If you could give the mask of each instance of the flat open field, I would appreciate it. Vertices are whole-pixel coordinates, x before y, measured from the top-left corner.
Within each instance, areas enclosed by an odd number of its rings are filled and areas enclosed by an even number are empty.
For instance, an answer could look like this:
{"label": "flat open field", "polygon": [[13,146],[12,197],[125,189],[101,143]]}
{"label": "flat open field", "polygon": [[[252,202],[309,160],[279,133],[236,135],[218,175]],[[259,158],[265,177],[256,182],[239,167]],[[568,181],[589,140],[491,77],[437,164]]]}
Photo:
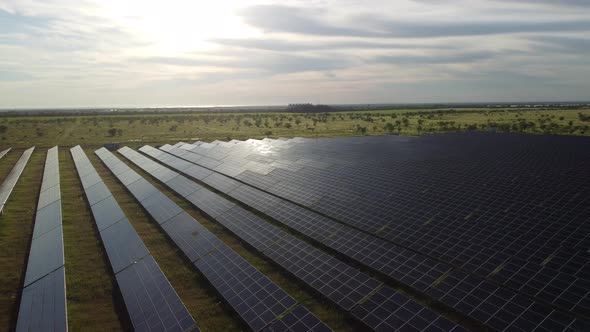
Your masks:
{"label": "flat open field", "polygon": [[272,137],[317,137],[390,134],[415,135],[426,133],[473,130],[488,130],[494,127],[497,131],[573,135],[590,135],[590,109],[574,110],[491,109],[459,109],[455,110],[406,110],[318,113],[238,113],[182,114],[117,115],[51,117],[20,117],[0,118],[0,146],[29,147],[33,145],[48,147],[55,145],[73,146],[79,144],[96,147],[108,142],[119,142],[133,147],[149,143],[155,144],[174,143],[180,140],[190,141],[201,140],[207,141]]}

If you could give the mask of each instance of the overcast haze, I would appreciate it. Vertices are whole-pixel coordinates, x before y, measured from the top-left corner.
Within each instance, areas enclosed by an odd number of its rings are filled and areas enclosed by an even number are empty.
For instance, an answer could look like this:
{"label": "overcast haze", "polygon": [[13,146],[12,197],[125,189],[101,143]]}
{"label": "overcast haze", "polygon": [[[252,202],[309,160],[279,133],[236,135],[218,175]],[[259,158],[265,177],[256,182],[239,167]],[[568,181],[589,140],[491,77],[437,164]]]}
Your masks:
{"label": "overcast haze", "polygon": [[200,105],[263,105],[296,102],[331,103],[473,102],[487,101],[570,101],[590,99],[590,0],[505,0],[325,1],[156,1],[0,0],[0,107],[155,106]]}

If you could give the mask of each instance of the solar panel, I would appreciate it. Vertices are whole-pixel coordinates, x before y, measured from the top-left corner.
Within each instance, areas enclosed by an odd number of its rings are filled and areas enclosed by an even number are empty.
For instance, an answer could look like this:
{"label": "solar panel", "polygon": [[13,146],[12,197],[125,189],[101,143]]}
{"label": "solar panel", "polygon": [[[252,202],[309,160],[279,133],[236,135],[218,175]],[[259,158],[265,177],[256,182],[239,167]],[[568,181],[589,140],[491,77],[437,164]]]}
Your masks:
{"label": "solar panel", "polygon": [[16,327],[16,331],[67,331],[67,316],[66,305],[65,282],[65,267],[63,266],[46,275],[42,278],[24,288],[21,297],[19,309],[19,314]]}
{"label": "solar panel", "polygon": [[[252,330],[257,331],[261,330],[287,311],[296,301],[231,249],[163,194],[143,178],[137,181],[145,181],[140,190],[134,187],[135,191],[131,191],[134,183],[126,186],[175,243],[205,276]],[[112,157],[107,153],[97,153],[100,159]],[[146,198],[142,194],[145,190],[156,191]],[[130,151],[126,149],[120,149],[122,155],[131,155]],[[162,172],[161,168],[148,167],[155,173]],[[224,275],[228,271],[232,271],[232,278],[238,278],[230,281],[230,275]],[[320,323],[313,315],[309,314],[310,318]],[[139,162],[139,158],[133,158],[134,162]],[[223,281],[218,277],[223,274]],[[147,166],[145,162],[140,165]]]}
{"label": "solar panel", "polygon": [[283,317],[272,323],[263,331],[274,332],[282,332],[286,331],[293,332],[299,331],[322,332],[332,331],[329,327],[310,314],[310,313],[301,306],[296,306],[293,310]]}
{"label": "solar panel", "polygon": [[[365,298],[370,297],[374,290],[382,286],[380,282],[317,249],[310,245],[284,232],[250,212],[214,193],[204,188],[185,198],[191,202],[198,208],[210,215],[240,238],[255,248],[303,282],[344,310],[350,310]],[[127,157],[141,167],[141,158],[137,157],[134,151],[126,149],[121,152]],[[162,154],[155,154],[159,160]],[[186,177],[184,181],[191,182]],[[150,151],[145,147],[143,151]],[[362,321],[365,317],[358,317]]]}
{"label": "solar panel", "polygon": [[53,271],[64,265],[62,227],[57,227],[52,230],[36,238],[32,242],[27,266],[27,270],[24,283],[25,287]]}
{"label": "solar panel", "polygon": [[101,231],[101,237],[103,241],[103,244],[108,255],[113,271],[117,273],[141,259],[149,255],[149,251],[145,246],[143,242],[133,228],[128,220],[124,218],[105,229]]}
{"label": "solar panel", "polygon": [[11,149],[12,148],[7,148],[9,149],[6,149],[0,152],[0,159],[4,157]]}
{"label": "solar panel", "polygon": [[125,218],[125,215],[112,195],[93,205],[91,207],[96,224],[99,231],[100,232]]}
{"label": "solar panel", "polygon": [[4,208],[13,190],[29,159],[35,148],[33,146],[32,148],[25,150],[21,156],[3,182],[0,186],[0,214],[2,214]]}
{"label": "solar panel", "polygon": [[182,176],[178,176],[166,182],[166,185],[173,189],[177,193],[183,197],[185,197],[193,193],[202,188],[203,187],[191,181],[186,181],[186,178]]}
{"label": "solar panel", "polygon": [[[420,290],[425,290],[436,280],[452,268],[447,265],[428,260],[404,249],[392,246],[384,241],[343,225],[339,225],[324,217],[252,187],[243,185],[227,194],[253,207],[257,207],[278,221],[340,252],[364,265],[374,268]],[[256,195],[261,203],[256,205]],[[394,259],[396,264],[391,264]],[[241,194],[240,190],[246,192]],[[199,202],[192,202],[198,205]]]}
{"label": "solar panel", "polygon": [[198,327],[173,288],[151,255],[146,257],[117,274],[116,278],[136,331],[188,331],[199,331]]}
{"label": "solar panel", "polygon": [[228,192],[227,194],[232,197],[256,209],[262,212],[266,212],[272,209],[278,205],[281,200],[274,196],[246,185],[240,185],[233,190]]}
{"label": "solar panel", "polygon": [[210,216],[214,218],[231,209],[231,208],[236,205],[228,201],[219,199],[219,196],[215,194],[208,190],[202,189],[186,197],[186,199],[197,206],[204,212]]}
{"label": "solar panel", "polygon": [[44,207],[61,199],[60,187],[59,184],[45,190],[40,193],[37,208],[39,209]]}
{"label": "solar panel", "polygon": [[162,227],[168,235],[179,247],[191,262],[193,262],[205,256],[210,252],[214,250],[218,247],[224,245],[222,241],[218,239],[215,235],[211,233],[203,226],[197,222],[186,212],[183,212],[161,225]]}
{"label": "solar panel", "polygon": [[111,196],[111,194],[109,190],[104,183],[105,182],[100,181],[102,182],[97,183],[90,187],[85,189],[86,196],[89,204],[91,206]]}
{"label": "solar panel", "polygon": [[[242,184],[225,176],[221,175],[217,173],[212,173],[212,174],[202,179],[203,182],[217,189],[222,192],[226,193],[236,188]],[[161,161],[164,162],[166,161]]]}
{"label": "solar panel", "polygon": [[[101,239],[122,295],[133,326],[135,330],[199,331],[197,325],[138,235],[102,180],[84,189],[88,201],[94,216]],[[98,174],[79,145],[70,150],[80,177]],[[136,187],[140,193],[145,195],[145,190],[139,190],[146,187]],[[99,155],[105,156],[102,150]]]}
{"label": "solar panel", "polygon": [[147,181],[144,179],[140,179],[132,183],[127,187],[130,192],[136,197],[136,199],[140,201],[148,197],[158,191],[157,190],[157,189]]}
{"label": "solar panel", "polygon": [[[590,147],[588,138],[527,135],[488,135],[479,133],[435,135],[416,138],[379,137],[294,140],[288,144],[274,145],[268,140],[239,143],[225,149],[226,156],[221,164],[208,166],[212,170],[289,200],[289,204],[278,204],[264,211],[275,219],[331,247],[420,291],[424,291],[446,272],[457,267],[481,280],[487,277],[501,282],[502,286],[548,307],[556,306],[571,319],[576,315],[588,316],[589,308],[587,251],[590,247],[589,227],[584,222],[590,214],[587,176],[582,175],[590,158],[584,151]],[[166,151],[188,160],[198,161],[209,153],[196,147],[181,145]],[[229,195],[261,211],[265,206],[236,191],[238,195]],[[498,325],[509,320],[504,313],[499,313],[488,324]],[[335,220],[361,231],[351,232],[330,225]],[[245,165],[252,169],[236,175],[230,170]],[[303,205],[308,212],[294,211],[291,202]],[[383,255],[379,254],[384,248],[397,248]],[[571,248],[567,255],[562,248]],[[327,223],[322,215],[330,217]]]}
{"label": "solar panel", "polygon": [[164,223],[173,217],[181,213],[183,210],[179,207],[170,199],[165,195],[158,191],[141,201],[142,206],[146,209],[151,216],[160,224]]}
{"label": "solar panel", "polygon": [[33,232],[33,239],[34,239],[48,232],[61,225],[62,221],[61,199],[37,210],[35,220],[35,224]]}
{"label": "solar panel", "polygon": [[53,183],[50,188],[43,190],[48,185],[42,186],[39,198],[23,287],[17,323],[17,331],[41,330],[62,331],[67,331],[64,256],[63,243],[61,205],[57,151],[57,146],[48,150],[46,158],[42,184]]}
{"label": "solar panel", "polygon": [[252,330],[259,331],[272,322],[276,318],[298,303],[269,279],[249,264],[240,263],[244,260],[227,246],[223,246],[195,262],[195,265],[207,278]]}
{"label": "solar panel", "polygon": [[[461,330],[461,328],[427,308],[421,306],[399,293],[387,288],[380,288],[373,296],[354,308],[353,313],[355,316],[363,318],[363,320],[369,322],[369,327],[375,330],[382,331],[406,330],[415,331],[456,331]],[[384,310],[384,308],[394,308],[394,310]]]}

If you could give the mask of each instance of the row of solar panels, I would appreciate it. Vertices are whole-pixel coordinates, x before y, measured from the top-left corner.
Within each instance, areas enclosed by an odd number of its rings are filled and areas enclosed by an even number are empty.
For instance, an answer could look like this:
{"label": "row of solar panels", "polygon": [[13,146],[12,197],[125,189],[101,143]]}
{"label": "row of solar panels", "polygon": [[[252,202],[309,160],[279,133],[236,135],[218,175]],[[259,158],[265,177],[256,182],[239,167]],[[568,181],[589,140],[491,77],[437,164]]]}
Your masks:
{"label": "row of solar panels", "polygon": [[[325,331],[330,329],[290,296],[228,247],[173,202],[106,150],[102,149],[96,152],[114,172],[118,168],[116,174],[142,205],[179,245],[195,265],[209,280],[253,331]],[[71,148],[71,153],[89,204],[132,323],[135,330],[168,331],[199,330],[194,321],[122,211],[112,195],[80,147]],[[54,147],[48,151],[40,193],[16,331],[67,331],[67,319],[65,289],[65,275],[61,218],[61,193],[59,183],[58,149]]]}
{"label": "row of solar panels", "polygon": [[194,320],[148,250],[93,166],[79,145],[70,150],[89,205],[91,209],[104,247],[127,309],[133,328],[137,331],[199,331]]}
{"label": "row of solar panels", "polygon": [[[258,331],[270,329],[279,324],[284,327],[297,329],[297,325],[309,331],[324,331],[330,329],[278,286],[240,256],[159,190],[104,148],[96,151],[97,155],[160,226],[193,264],[209,281],[227,302],[238,314],[251,330]],[[177,177],[173,172],[163,172],[164,168],[152,164],[159,179],[169,181]],[[198,191],[201,187],[188,181],[183,183],[185,190]],[[124,153],[134,151],[125,149]]]}
{"label": "row of solar panels", "polygon": [[[234,180],[221,174],[237,174],[233,166],[222,167],[224,158],[222,152],[214,159],[196,153],[194,146],[180,143],[175,146],[163,146],[161,151],[147,146],[141,150],[161,162],[260,212],[335,252],[429,295],[443,304],[498,330],[584,330],[588,327],[583,310],[577,320],[571,312],[558,308],[572,302],[571,309],[579,308],[590,289],[579,283],[579,278],[563,280],[568,273],[550,276],[542,275],[531,266],[527,266],[528,279],[519,282],[529,285],[534,282],[537,288],[549,289],[548,284],[567,301],[558,303],[558,307],[548,306],[545,299],[538,300],[533,294],[516,292],[510,287],[482,278],[475,273],[420,254],[419,250],[398,245],[379,235],[357,227],[350,227],[317,213],[307,204],[303,207],[292,203],[293,197],[284,197],[264,190],[266,183],[257,176],[243,177],[243,170]],[[231,201],[128,148],[122,148],[120,153],[175,191],[299,279],[370,327],[445,330],[459,327],[384,285],[369,286],[369,294],[360,301],[351,303],[374,278],[366,279],[354,269],[275,227]],[[208,257],[194,256],[195,246],[184,244],[179,229],[197,222],[147,182],[106,150],[100,150],[96,153],[163,228],[170,227],[169,235],[189,257],[192,251],[196,267],[203,272],[217,289],[227,290],[229,285],[219,282],[240,270],[219,273],[219,266],[233,262],[235,258],[216,247],[224,258],[205,265],[197,265]],[[324,326],[304,308],[297,305],[296,310],[288,311],[287,319],[271,320],[272,324],[265,326],[270,330],[293,329],[292,322],[298,321],[300,326],[305,321],[319,328]],[[103,186],[93,187],[101,181],[98,175],[90,172],[80,176],[88,197],[91,206],[107,200]],[[292,161],[280,160],[281,170],[275,176],[289,175],[286,169],[320,169],[324,166],[318,161],[297,159]],[[243,144],[239,141],[204,143],[203,149],[212,150],[218,146],[229,147]],[[482,261],[470,260],[473,267],[484,271],[497,266],[489,259]],[[250,168],[260,168],[251,162],[258,158],[247,150],[241,154]],[[245,301],[230,289],[231,296],[221,294],[229,303]],[[504,271],[520,272],[525,268],[509,261]],[[121,210],[115,202],[116,208],[111,204],[99,211],[104,215]],[[110,227],[118,220],[100,221],[95,212],[96,221]],[[264,140],[284,146],[289,140]],[[519,280],[499,273],[512,285]],[[258,142],[251,141],[245,144],[256,145],[256,150],[265,151]],[[176,217],[185,221],[173,226]],[[42,186],[42,193],[55,186]],[[92,167],[84,154],[87,162],[83,168]],[[572,262],[560,254],[559,259]],[[302,195],[307,195],[305,188],[301,188]],[[259,175],[269,170],[264,167]],[[299,143],[307,140],[290,140]]]}
{"label": "row of solar panels", "polygon": [[47,153],[35,219],[30,249],[17,322],[16,331],[67,331],[66,295],[62,221],[58,148],[53,146]]}
{"label": "row of solar panels", "polygon": [[[587,295],[588,289],[580,279],[574,279],[564,284],[564,277],[546,276],[546,284],[550,282],[553,289],[561,289],[558,295],[569,303],[574,303],[561,311],[554,311],[551,305],[547,306],[543,300],[536,299],[532,302],[529,294],[520,294],[497,287],[494,282],[473,278],[469,274],[462,275],[460,270],[448,275],[447,283],[441,283],[436,287],[430,287],[428,291],[430,295],[446,303],[450,306],[481,321],[486,322],[497,329],[520,326],[524,331],[542,323],[539,327],[548,326],[576,329],[585,326],[585,319],[574,320],[574,316],[567,316],[567,312],[577,304],[579,305]],[[195,163],[208,167],[202,169],[201,173],[218,168],[222,163],[218,159],[213,162],[213,158],[198,154],[190,155],[169,146],[165,146],[161,149],[167,150]],[[418,281],[418,288],[429,284],[421,284],[418,277],[433,270],[437,270],[436,266],[440,267],[440,263],[433,264],[431,262],[420,268],[408,270],[402,266],[402,271],[396,271],[393,277],[401,279]],[[324,229],[318,226],[318,214],[312,213],[300,213],[299,217],[290,226],[306,234],[315,234],[320,237],[325,236],[312,230],[300,230],[306,227],[318,227],[315,229]],[[268,202],[267,197],[256,202],[249,188],[248,194],[241,195],[241,199],[250,200],[246,204],[252,205],[262,211],[269,207],[260,206],[259,202]],[[356,253],[361,260],[370,260],[372,256],[370,249],[373,243],[359,245],[363,252]],[[378,263],[385,268],[389,268],[394,264],[384,264],[392,260],[386,260]],[[472,292],[468,285],[476,282],[477,292]],[[178,145],[185,150],[193,150],[195,146]],[[226,184],[218,184],[221,191],[228,186],[226,181],[218,181]],[[314,220],[306,226],[298,220]],[[231,168],[224,168],[219,172],[226,173],[231,173]],[[289,211],[285,220],[293,219],[293,213]],[[255,182],[260,188],[264,188],[265,182]],[[215,144],[208,143],[206,150],[211,150]],[[351,240],[355,240],[354,236],[347,234],[343,238],[347,237]],[[502,262],[497,262],[496,265],[491,264],[492,270]],[[415,249],[406,252],[414,256]],[[424,255],[417,266],[425,262]],[[478,267],[477,261],[473,260],[472,265]],[[538,273],[534,272],[532,276],[541,277]],[[255,150],[265,150],[258,145]],[[577,310],[582,315],[587,311]],[[344,245],[340,247],[349,249],[349,246]],[[399,263],[406,262],[406,257]],[[245,154],[252,159],[251,154]],[[551,288],[542,286],[547,290]],[[313,162],[308,162],[308,167]],[[484,264],[485,260],[478,263]],[[364,231],[361,235],[367,235]],[[229,191],[230,196],[233,191]],[[543,304],[535,305],[539,302]],[[411,278],[412,273],[415,277]]]}
{"label": "row of solar panels", "polygon": [[[4,180],[0,187],[0,213],[1,215],[7,202],[16,184],[29,160],[30,157],[35,148],[36,147],[32,147],[32,148],[25,150],[10,172]],[[10,148],[0,152],[0,158],[7,154],[10,150]]]}
{"label": "row of solar panels", "polygon": [[[434,331],[446,331],[460,328],[453,323],[402,295],[363,272],[268,223],[254,214],[219,195],[201,187],[186,177],[161,166],[129,148],[122,148],[120,152],[143,169],[162,181],[174,191],[183,196],[196,207],[213,218],[275,263],[281,266],[302,282],[345,311],[349,312],[362,323],[374,329],[425,328]],[[146,146],[140,150],[175,169],[191,175],[197,179],[231,196],[240,187],[245,190],[240,193],[251,198],[256,196],[255,190],[218,174],[214,173],[153,148]],[[401,301],[403,305],[393,305],[389,302],[378,300],[384,293]],[[278,203],[277,199],[258,196],[258,206]],[[377,310],[367,310],[365,306],[378,302]],[[185,187],[189,184],[197,190],[189,194]],[[378,316],[369,313],[373,311],[378,312]],[[409,307],[410,313],[405,312]]]}
{"label": "row of solar panels", "polygon": [[[516,297],[514,292],[505,292],[486,281],[481,281],[481,288],[486,290],[477,296],[461,297],[473,305],[465,306],[462,301],[453,302],[446,299],[437,298],[438,293],[430,289],[436,289],[433,284],[451,271],[452,267],[415,254],[414,252],[406,250],[350,228],[335,224],[334,222],[312,212],[285,201],[273,203],[269,194],[258,191],[259,201],[267,204],[262,208],[268,215],[290,227],[336,250],[354,260],[391,276],[401,282],[411,286],[420,291],[428,293],[454,309],[467,315],[472,315],[480,321],[500,330],[506,329],[510,326],[535,324],[535,320],[530,319],[527,315],[521,317],[513,314],[515,308],[521,313],[537,314],[538,310],[531,307],[534,302],[522,297]],[[208,184],[221,190],[230,189],[226,192],[230,197],[240,182],[227,178],[223,179],[217,178],[216,183],[208,181]],[[544,320],[547,325],[557,321],[564,329],[573,324],[574,318],[562,317],[556,313]],[[249,187],[249,194],[241,196],[246,204],[256,189]],[[164,146],[163,150],[176,151],[182,155],[184,151]],[[240,195],[235,197],[240,200]],[[230,185],[234,181],[234,186]],[[459,288],[464,287],[459,284]]]}

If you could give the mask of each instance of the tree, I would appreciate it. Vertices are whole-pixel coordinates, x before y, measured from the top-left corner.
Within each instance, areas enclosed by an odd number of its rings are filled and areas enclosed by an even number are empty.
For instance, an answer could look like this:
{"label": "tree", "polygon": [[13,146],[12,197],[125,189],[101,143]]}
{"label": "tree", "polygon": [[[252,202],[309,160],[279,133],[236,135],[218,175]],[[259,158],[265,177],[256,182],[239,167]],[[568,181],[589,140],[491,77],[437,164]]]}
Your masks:
{"label": "tree", "polygon": [[116,132],[117,134],[117,129],[115,128],[111,128],[108,130],[108,134],[112,137],[115,136]]}

